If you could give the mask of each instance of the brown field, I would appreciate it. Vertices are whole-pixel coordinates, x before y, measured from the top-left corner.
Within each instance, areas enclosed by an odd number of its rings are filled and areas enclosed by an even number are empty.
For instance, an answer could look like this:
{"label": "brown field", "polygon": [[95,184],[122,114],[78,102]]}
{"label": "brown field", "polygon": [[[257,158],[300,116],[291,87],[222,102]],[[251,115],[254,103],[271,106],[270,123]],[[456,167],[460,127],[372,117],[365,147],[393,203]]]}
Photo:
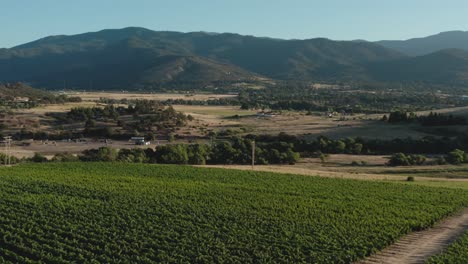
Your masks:
{"label": "brown field", "polygon": [[[29,140],[12,145],[11,153],[18,158],[27,158],[32,157],[35,153],[39,153],[49,157],[51,157],[59,153],[79,154],[85,150],[91,149],[95,149],[106,146],[117,149],[127,149],[140,148],[144,149],[149,148],[154,148],[158,145],[167,144],[167,140],[159,140],[151,143],[151,145],[135,145],[134,143],[127,141],[110,140],[107,144],[98,140],[89,140],[86,142],[77,142],[55,141],[49,141]],[[29,145],[23,145],[23,143],[27,143]]]}
{"label": "brown field", "polygon": [[[270,118],[256,118],[257,111],[251,110],[242,110],[235,106],[204,106],[174,105],[176,110],[192,115],[196,120],[188,127],[182,129],[177,133],[197,137],[205,135],[207,131],[223,131],[229,129],[240,135],[249,133],[266,134],[276,134],[283,132],[294,135],[304,135],[308,137],[314,137],[322,135],[332,138],[358,137],[387,139],[412,137],[418,138],[430,135],[431,130],[421,128],[414,124],[390,124],[379,121],[382,115],[357,115],[341,117],[337,116],[329,118],[323,113],[317,112],[312,115],[306,115],[300,112],[285,111],[280,114]],[[52,131],[57,129],[48,125],[53,120],[45,114],[52,112],[65,112],[74,107],[83,106],[89,107],[103,105],[90,101],[84,101],[80,103],[71,103],[42,106],[32,109],[26,109],[16,110],[15,115],[7,116],[0,120],[6,123],[16,131],[24,127],[34,130],[41,129]],[[127,94],[89,93],[89,99],[99,97],[111,97],[118,98]],[[460,113],[468,108],[441,109],[443,113]],[[210,95],[198,95],[202,98]],[[164,96],[171,97],[172,93]],[[156,93],[151,96],[158,96]],[[131,94],[137,96],[139,94]]]}
{"label": "brown field", "polygon": [[[342,118],[338,116],[331,118],[326,117],[324,113],[317,112],[312,115],[306,115],[300,112],[284,112],[280,115],[270,118],[257,118],[255,115],[257,111],[251,110],[241,110],[236,106],[204,106],[174,105],[176,110],[192,115],[198,120],[189,128],[178,131],[186,135],[199,136],[210,130],[221,131],[228,129],[235,130],[240,135],[249,133],[268,134],[277,134],[281,132],[296,135],[306,135],[313,137],[323,135],[333,138],[355,137],[387,139],[412,137],[418,138],[430,135],[430,130],[422,130],[416,125],[409,124],[391,125],[379,121],[383,115],[367,115],[359,114]],[[227,97],[232,97],[236,95],[202,94],[151,93],[93,92],[72,93],[69,95],[80,96],[84,101],[83,103],[73,104],[56,105],[36,108],[31,110],[23,111],[24,116],[34,121],[34,117],[29,115],[45,114],[47,112],[63,112],[77,106],[93,106],[98,98],[123,99],[143,99],[162,100],[171,99],[204,100]],[[436,110],[440,113],[468,114],[468,107],[460,107]],[[431,111],[424,111],[416,113],[423,116]],[[229,118],[237,115],[243,118]]]}
{"label": "brown field", "polygon": [[48,113],[61,113],[66,112],[75,107],[91,107],[99,105],[93,102],[82,102],[80,103],[71,103],[61,104],[45,105],[30,109],[21,109],[15,110],[13,115],[6,115],[2,118],[0,118],[0,122],[7,124],[9,126],[9,130],[6,132],[13,134],[24,128],[31,131],[39,131],[53,132],[57,130],[57,128],[50,125],[54,120],[54,119],[45,115]]}
{"label": "brown field", "polygon": [[429,111],[424,111],[416,112],[416,114],[421,115],[427,115],[431,112],[441,113],[444,114],[448,114],[461,115],[468,116],[468,107],[456,107],[452,108],[448,108],[435,110]]}
{"label": "brown field", "polygon": [[356,137],[374,138],[389,139],[397,137],[422,137],[428,135],[412,129],[406,125],[391,125],[375,120],[370,120],[366,115],[359,115],[352,117],[348,117],[342,122],[338,117],[330,118],[323,116],[312,116],[302,115],[298,113],[288,113],[269,119],[258,119],[255,117],[247,118],[242,120],[244,124],[254,126],[257,133],[268,134],[277,134],[280,132],[285,132],[289,134],[304,134],[312,136],[324,135],[333,138]]}
{"label": "brown field", "polygon": [[[319,135],[323,135],[333,138],[355,137],[392,139],[396,137],[412,137],[416,138],[430,135],[423,132],[415,130],[413,125],[391,125],[377,120],[375,116],[360,115],[348,116],[343,121],[338,117],[328,118],[322,113],[316,113],[316,115],[307,115],[297,112],[283,112],[282,114],[269,118],[258,118],[255,111],[241,110],[237,107],[231,106],[197,106],[175,105],[174,108],[179,111],[192,115],[202,123],[208,125],[216,130],[221,130],[236,127],[242,127],[246,128],[246,133],[269,134],[276,134],[283,132],[294,135],[308,135],[314,137]],[[231,118],[236,115],[240,117],[239,119]]]}
{"label": "brown field", "polygon": [[[193,135],[198,135],[201,127],[218,131],[227,129],[244,128],[244,132],[239,133],[277,134],[281,132],[296,135],[302,135],[307,134],[311,136],[325,135],[332,138],[355,137],[360,137],[390,139],[397,137],[421,137],[429,135],[416,129],[412,126],[408,125],[391,125],[375,120],[375,117],[363,115],[349,116],[342,122],[339,117],[328,118],[321,113],[314,115],[306,115],[296,112],[285,112],[280,115],[270,118],[256,118],[257,111],[249,110],[241,110],[236,106],[203,106],[175,105],[174,108],[178,111],[194,116],[197,120],[195,126],[190,129],[182,129],[185,133],[189,132]],[[40,121],[50,120],[45,113],[56,112],[64,112],[68,111],[72,108],[81,106],[88,107],[97,106],[101,105],[94,102],[87,101],[79,103],[70,103],[54,105],[41,106],[33,109],[25,109],[17,110],[14,117],[8,117],[16,119],[16,123],[25,124]],[[232,118],[237,115],[241,118]]]}
{"label": "brown field", "polygon": [[43,115],[50,112],[64,112],[68,111],[73,108],[80,107],[93,107],[98,105],[100,105],[94,102],[88,102],[84,101],[86,102],[75,103],[55,104],[47,105],[43,105],[30,109],[20,109],[16,111],[16,113],[21,114],[39,115]]}
{"label": "brown field", "polygon": [[125,99],[133,100],[136,99],[159,100],[177,99],[192,100],[205,100],[223,98],[231,97],[235,97],[237,95],[227,94],[204,94],[200,93],[194,94],[161,93],[139,93],[105,92],[76,92],[74,93],[70,93],[67,95],[73,96],[77,96],[81,97],[83,101],[96,101],[101,98],[105,98],[118,100]]}

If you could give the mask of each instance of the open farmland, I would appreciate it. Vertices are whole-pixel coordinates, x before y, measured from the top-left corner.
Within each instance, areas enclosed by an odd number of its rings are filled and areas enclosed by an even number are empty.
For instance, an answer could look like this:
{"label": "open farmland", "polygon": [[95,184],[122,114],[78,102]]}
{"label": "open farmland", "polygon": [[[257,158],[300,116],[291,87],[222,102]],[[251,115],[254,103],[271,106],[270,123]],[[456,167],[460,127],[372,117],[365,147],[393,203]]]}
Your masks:
{"label": "open farmland", "polygon": [[266,262],[348,263],[365,257],[387,246],[405,234],[431,226],[439,220],[457,211],[468,204],[468,194],[461,190],[414,186],[386,183],[298,176],[294,175],[174,166],[101,163],[57,163],[53,164],[30,164],[0,169],[0,210],[2,214],[0,229],[0,259],[7,262],[19,263],[54,262],[136,262],[140,263],[161,262],[236,262],[241,263]]}
{"label": "open farmland", "polygon": [[[359,137],[363,138],[388,140],[396,138],[419,138],[447,133],[445,130],[441,132],[439,128],[432,128],[422,127],[417,124],[389,124],[380,120],[384,114],[358,114],[343,116],[337,115],[330,118],[324,112],[316,111],[308,115],[304,112],[296,111],[282,111],[270,118],[258,118],[256,110],[241,110],[239,106],[205,105],[174,105],[175,110],[191,115],[196,119],[193,123],[177,132],[179,135],[194,138],[206,136],[207,131],[224,132],[229,131],[230,135],[264,134],[275,135],[282,132],[307,138],[314,138],[321,135],[336,139]],[[24,129],[34,131],[44,131],[48,133],[53,133],[64,128],[70,130],[78,127],[57,124],[54,118],[49,115],[63,114],[77,107],[104,107],[108,104],[98,102],[100,98],[115,99],[143,99],[163,101],[169,99],[200,100],[209,100],[215,98],[232,97],[236,95],[200,94],[151,94],[94,92],[96,93],[81,93],[73,94],[81,97],[84,102],[76,103],[71,103],[43,105],[30,109],[21,109],[13,110],[12,114],[0,116],[0,121],[9,127],[8,132],[16,133]],[[465,114],[467,107],[440,109],[436,112],[448,114]],[[452,127],[452,133],[466,131],[466,126]],[[430,113],[426,111],[416,113],[421,115]]]}

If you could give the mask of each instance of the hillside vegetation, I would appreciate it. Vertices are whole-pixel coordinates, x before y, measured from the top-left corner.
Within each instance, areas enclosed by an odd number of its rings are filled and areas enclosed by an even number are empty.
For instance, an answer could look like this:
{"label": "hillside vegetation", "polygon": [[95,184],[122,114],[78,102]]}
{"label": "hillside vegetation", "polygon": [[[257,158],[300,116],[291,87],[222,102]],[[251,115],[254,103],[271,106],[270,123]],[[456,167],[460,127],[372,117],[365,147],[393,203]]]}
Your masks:
{"label": "hillside vegetation", "polygon": [[0,169],[0,210],[2,214],[0,229],[0,260],[9,263],[24,263],[101,262],[105,263],[122,262],[148,263],[157,262],[213,262],[266,263],[270,262],[309,263],[348,263],[368,255],[390,244],[404,234],[427,227],[468,203],[467,193],[460,190],[432,188],[398,184],[332,179],[254,172],[246,172],[176,166],[89,163],[63,163],[59,164],[32,164]]}
{"label": "hillside vegetation", "polygon": [[245,36],[234,34],[211,34],[200,32],[187,33],[171,32],[159,32],[141,28],[126,28],[117,30],[107,30],[70,36],[52,36],[12,48],[0,50],[0,81],[26,81],[41,87],[60,89],[64,88],[95,89],[159,89],[163,87],[194,89],[207,87],[220,87],[243,83],[255,85],[269,83],[273,80],[282,80],[336,82],[346,82],[355,81],[389,83],[431,82],[447,85],[463,85],[467,80],[468,58],[466,51],[448,52],[417,57],[409,57],[399,52],[374,43],[351,41],[334,41],[322,38],[302,40],[286,40]]}
{"label": "hillside vegetation", "polygon": [[420,38],[414,38],[406,40],[396,40],[380,41],[376,42],[376,43],[391,49],[397,50],[405,54],[412,56],[418,56],[425,55],[436,52],[441,50],[450,49],[460,49],[468,51],[468,31],[450,31],[444,32],[434,35]]}
{"label": "hillside vegetation", "polygon": [[8,99],[12,99],[16,97],[26,97],[32,99],[39,99],[43,97],[53,96],[49,93],[48,92],[36,89],[33,88],[27,85],[21,83],[7,84],[1,84],[0,82],[0,98],[4,99],[4,100]]}

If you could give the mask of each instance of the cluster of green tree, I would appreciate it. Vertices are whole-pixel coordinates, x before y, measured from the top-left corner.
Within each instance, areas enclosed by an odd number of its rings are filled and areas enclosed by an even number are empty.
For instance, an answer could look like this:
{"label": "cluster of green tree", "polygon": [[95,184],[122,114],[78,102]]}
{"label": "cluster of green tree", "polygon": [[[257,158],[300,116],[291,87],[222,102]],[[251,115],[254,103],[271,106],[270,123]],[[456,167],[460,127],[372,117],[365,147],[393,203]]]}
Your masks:
{"label": "cluster of green tree", "polygon": [[468,152],[458,149],[452,150],[454,151],[449,152],[446,159],[448,163],[455,164],[468,163]]}
{"label": "cluster of green tree", "polygon": [[[422,155],[409,154],[399,153],[394,153],[391,157],[388,163],[389,166],[403,166],[418,165],[422,165],[426,164],[426,157]],[[468,152],[458,149],[456,149],[437,159],[435,163],[440,165],[447,164],[447,163],[456,165],[464,163],[468,163]]]}
{"label": "cluster of green tree", "polygon": [[423,165],[426,161],[426,157],[422,155],[417,155],[413,154],[407,155],[403,153],[396,153],[391,156],[391,157],[388,163],[389,166],[402,166],[419,165]]}
{"label": "cluster of green tree", "polygon": [[317,156],[317,153],[338,154],[367,154],[368,152],[364,145],[366,141],[360,138],[347,138],[339,140],[330,139],[324,136],[320,136],[312,140],[308,139],[304,139],[293,135],[289,135],[285,133],[281,133],[277,135],[247,135],[246,138],[260,142],[264,142],[269,144],[273,144],[276,142],[283,142],[289,144],[293,147],[293,151],[302,153],[302,156],[308,156],[313,157]]}
{"label": "cluster of green tree", "polygon": [[[234,137],[232,142],[220,142],[215,144],[212,149],[211,162],[217,164],[247,164],[251,163],[252,157],[251,155],[252,151],[252,143],[254,141],[250,138],[246,138]],[[292,164],[298,161],[300,157],[299,153],[294,151],[294,144],[281,141],[268,142],[262,141],[255,141],[255,156],[256,164]]]}
{"label": "cluster of green tree", "polygon": [[[392,86],[388,86],[381,87],[377,85],[362,84],[358,83],[349,83],[346,85],[339,83],[326,89],[317,89],[309,82],[279,82],[275,85],[269,85],[264,89],[246,89],[236,90],[238,97],[201,100],[171,99],[159,102],[164,105],[172,105],[176,104],[187,105],[226,105],[241,106],[242,109],[262,109],[308,111],[327,111],[331,109],[338,112],[344,112],[349,114],[356,113],[385,113],[393,111],[396,109],[406,109],[409,111],[414,111],[425,110],[455,106],[467,106],[468,102],[463,100],[460,95],[441,96],[435,91],[424,89],[424,93],[420,90],[416,89],[410,91],[398,89]],[[101,99],[104,103],[127,103],[132,102],[126,99],[118,100]],[[420,83],[414,87],[420,87]]]}
{"label": "cluster of green tree", "polygon": [[240,91],[238,98],[240,106],[245,109],[256,109],[267,108],[275,110],[325,111],[331,108],[335,111],[350,113],[383,113],[391,111],[395,109],[406,109],[410,111],[427,110],[435,108],[440,108],[452,106],[463,106],[468,105],[459,95],[445,96],[441,96],[435,92],[424,90],[426,92],[416,91],[407,91],[403,92],[397,89],[375,89],[366,90],[363,85],[356,84],[344,85],[338,84],[335,88],[321,89],[316,89],[309,83],[304,83],[284,82],[273,86],[269,86],[265,89],[249,89]]}
{"label": "cluster of green tree", "polygon": [[[178,105],[208,105],[217,106],[221,105],[238,106],[241,104],[237,97],[228,97],[224,98],[220,98],[204,100],[180,99],[168,99],[160,101],[156,101],[161,105],[165,106]],[[100,98],[98,102],[104,104],[124,104],[131,105],[135,104],[140,100],[128,99],[126,98],[120,99]]]}
{"label": "cluster of green tree", "polygon": [[123,110],[121,106],[117,108],[112,105],[107,105],[103,108],[99,107],[80,107],[72,108],[67,114],[67,119],[71,122],[79,121],[96,120],[102,118],[107,118],[116,120],[120,115]]}
{"label": "cluster of green tree", "polygon": [[443,137],[444,138],[437,137],[409,138],[402,139],[398,138],[390,140],[357,138],[331,139],[324,136],[320,136],[314,139],[305,139],[295,136],[281,133],[278,135],[247,135],[246,138],[253,139],[260,142],[270,142],[279,141],[292,143],[294,147],[294,151],[302,153],[305,156],[316,155],[317,152],[333,154],[391,154],[400,152],[405,153],[436,154],[447,153],[454,149],[468,149],[468,135],[460,135],[451,138]]}
{"label": "cluster of green tree", "polygon": [[185,115],[174,110],[173,106],[166,107],[157,101],[151,100],[137,100],[125,107],[116,107],[113,105],[107,105],[103,107],[82,107],[72,108],[67,114],[67,118],[72,121],[81,121],[103,119],[110,119],[117,120],[120,116],[127,115],[132,115],[136,116],[143,115],[152,115],[152,118],[163,122],[171,120],[177,117],[184,119]]}
{"label": "cluster of green tree", "polygon": [[[193,117],[177,111],[171,106],[166,107],[158,102],[151,100],[135,100],[126,107],[121,106],[107,105],[103,107],[82,107],[72,108],[67,114],[48,114],[54,117],[58,124],[78,122],[84,122],[84,129],[76,133],[64,138],[76,138],[77,134],[87,137],[101,137],[119,139],[140,134],[148,134],[158,132],[171,131],[175,128],[185,126],[188,121],[192,121]],[[122,128],[116,133],[108,124],[105,126],[99,126],[97,121],[109,122],[110,121],[115,122],[116,126]],[[130,122],[121,117],[130,115],[134,116]]]}
{"label": "cluster of green tree", "polygon": [[[26,158],[27,157],[19,158],[18,158],[14,156],[8,156],[3,153],[0,153],[0,165],[8,164],[12,165],[24,162],[34,162],[36,163],[47,162],[48,160],[45,156],[39,153],[35,153],[32,157]],[[66,155],[73,156],[68,154],[63,154],[64,155]],[[64,162],[67,160],[63,160]]]}
{"label": "cluster of green tree", "polygon": [[7,156],[6,154],[2,153],[0,153],[0,165],[9,164],[16,164],[21,161],[21,160],[17,158],[14,156]]}
{"label": "cluster of green tree", "polygon": [[385,115],[383,118],[384,121],[388,121],[390,123],[413,122],[417,122],[424,126],[447,126],[462,125],[466,125],[467,121],[465,117],[461,116],[455,116],[451,114],[447,115],[442,114],[438,113],[430,112],[430,114],[426,116],[417,116],[414,112],[400,111],[395,111],[389,114],[389,118]]}
{"label": "cluster of green tree", "polygon": [[364,140],[364,145],[365,153],[378,154],[389,154],[401,152],[406,153],[412,153],[435,154],[446,153],[454,149],[468,149],[468,135],[460,135],[452,138],[444,137],[442,138],[430,136],[416,139],[410,138],[386,140],[374,139]]}
{"label": "cluster of green tree", "polygon": [[131,102],[127,102],[128,106],[126,107],[120,106],[116,107],[112,104],[107,105],[103,107],[82,107],[72,108],[67,114],[67,118],[72,121],[83,121],[102,118],[107,119],[112,119],[117,120],[119,116],[128,115],[143,115],[158,114],[163,118],[168,115],[175,111],[170,107],[164,111],[165,106],[157,101],[151,100],[135,100]]}
{"label": "cluster of green tree", "polygon": [[[72,155],[63,154],[59,154],[54,157],[53,161],[104,161],[117,161],[137,163],[181,164],[192,164],[196,165],[211,164],[251,164],[252,160],[252,140],[243,138],[233,138],[233,141],[226,141],[218,142],[212,145],[202,144],[172,144],[159,146],[154,150],[149,148],[145,150],[141,149],[123,149],[119,151],[109,147],[87,150],[77,157]],[[265,143],[266,142],[255,145],[255,163],[260,165],[271,164],[295,164],[300,158],[299,153],[294,152],[292,144],[283,142]]]}
{"label": "cluster of green tree", "polygon": [[0,84],[0,106],[16,109],[21,108],[31,108],[36,107],[41,104],[62,104],[68,102],[81,102],[81,97],[72,97],[65,95],[57,95],[44,91],[36,89],[21,83],[15,83],[11,84]]}
{"label": "cluster of green tree", "polygon": [[[249,85],[254,86],[263,84],[263,82],[254,80],[255,79],[241,77],[241,78],[233,80],[210,80],[212,81],[206,79],[202,80],[177,81],[163,82],[156,82],[146,83],[142,85],[141,90],[150,91],[156,91],[164,93],[171,93],[184,91],[195,92],[208,92],[227,93],[236,92],[240,90],[244,87]],[[240,83],[244,84],[244,86],[238,87]]]}
{"label": "cluster of green tree", "polygon": [[204,100],[197,100],[175,99],[168,99],[160,102],[163,104],[166,105],[208,105],[213,106],[224,105],[239,106],[241,103],[238,99],[237,97],[228,97],[226,98],[220,98]]}

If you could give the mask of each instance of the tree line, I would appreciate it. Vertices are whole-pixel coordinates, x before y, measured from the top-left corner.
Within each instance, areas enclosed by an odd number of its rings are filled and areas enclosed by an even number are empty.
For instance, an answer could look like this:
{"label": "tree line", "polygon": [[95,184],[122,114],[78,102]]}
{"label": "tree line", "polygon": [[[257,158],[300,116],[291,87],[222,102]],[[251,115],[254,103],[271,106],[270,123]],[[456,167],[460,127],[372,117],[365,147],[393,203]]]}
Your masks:
{"label": "tree line", "polygon": [[[413,154],[395,153],[391,157],[388,163],[389,166],[408,166],[423,165],[427,164],[426,161],[426,157],[422,155]],[[451,151],[444,156],[438,157],[434,163],[439,165],[450,164],[458,165],[464,163],[468,163],[468,152],[458,149],[454,149],[456,150]]]}
{"label": "tree line", "polygon": [[398,138],[389,140],[381,139],[354,138],[332,139],[325,136],[319,136],[312,139],[295,136],[284,133],[276,135],[248,135],[245,137],[258,141],[269,142],[280,141],[290,143],[294,145],[294,151],[299,152],[304,156],[314,156],[317,152],[329,154],[353,154],[376,155],[390,155],[395,153],[422,154],[440,154],[447,153],[455,149],[468,150],[468,135],[459,135],[455,137],[435,137],[429,136],[421,138]]}
{"label": "tree line", "polygon": [[[181,164],[201,165],[210,164],[238,164],[240,165],[251,164],[252,160],[252,140],[243,138],[236,138],[231,141],[223,141],[212,144],[171,144],[158,146],[154,149],[123,149],[119,150],[108,147],[102,147],[98,149],[92,149],[83,151],[80,155],[76,156],[69,154],[58,154],[51,160],[68,162],[73,161],[98,162],[106,162],[115,161],[135,163]],[[261,143],[255,145],[255,164],[261,165],[274,164],[293,164],[300,160],[300,154],[294,151],[292,144],[284,142],[276,142],[272,143]]]}
{"label": "tree line", "polygon": [[431,112],[426,116],[418,116],[413,112],[401,111],[395,111],[389,114],[389,118],[385,115],[383,118],[384,121],[388,121],[390,123],[408,123],[415,122],[419,123],[424,126],[448,126],[463,125],[467,125],[467,121],[465,117],[461,116],[455,116],[451,114],[447,115],[439,113]]}

